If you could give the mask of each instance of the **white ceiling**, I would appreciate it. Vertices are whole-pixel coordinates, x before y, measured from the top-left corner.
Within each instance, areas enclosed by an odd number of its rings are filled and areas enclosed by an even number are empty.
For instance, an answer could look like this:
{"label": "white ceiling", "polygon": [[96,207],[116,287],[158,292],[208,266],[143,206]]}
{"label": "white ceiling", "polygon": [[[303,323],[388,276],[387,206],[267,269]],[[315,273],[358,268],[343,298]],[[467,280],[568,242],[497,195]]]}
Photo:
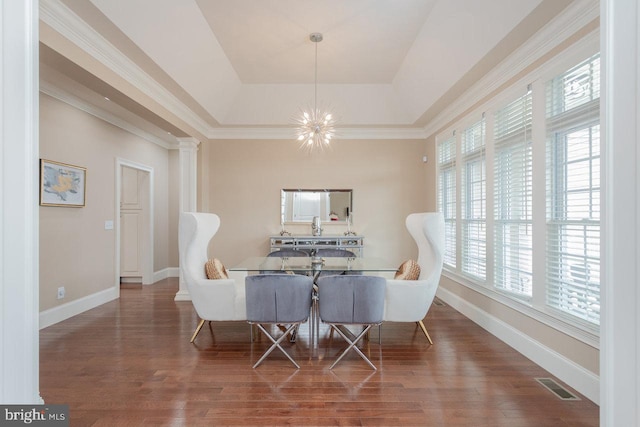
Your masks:
{"label": "white ceiling", "polygon": [[[95,75],[91,62],[57,39],[56,31],[68,38],[94,41],[100,52],[111,51],[112,63],[134,64],[127,73],[120,72],[120,77],[135,83],[132,75],[152,81],[148,87],[157,87],[189,113],[180,118],[207,138],[221,130],[254,129],[287,127],[299,109],[313,102],[314,52],[316,45],[309,40],[309,33],[322,32],[325,40],[318,44],[318,103],[332,107],[342,126],[358,128],[395,128],[418,129],[424,127],[449,97],[480,78],[570,3],[566,0],[321,0],[41,0],[41,17],[54,31],[41,31],[41,41]],[[179,128],[180,120],[149,108]],[[79,46],[94,59],[98,56],[90,48]],[[55,77],[46,77],[55,85]]]}
{"label": "white ceiling", "polygon": [[390,84],[426,20],[436,0],[406,0],[393,2],[377,0],[329,0],[313,2],[294,0],[244,1],[217,1],[197,0],[197,5],[242,84],[273,84],[314,83],[314,59],[315,45],[309,41],[309,33],[321,32],[325,38],[318,44],[319,76],[321,83],[352,84]]}

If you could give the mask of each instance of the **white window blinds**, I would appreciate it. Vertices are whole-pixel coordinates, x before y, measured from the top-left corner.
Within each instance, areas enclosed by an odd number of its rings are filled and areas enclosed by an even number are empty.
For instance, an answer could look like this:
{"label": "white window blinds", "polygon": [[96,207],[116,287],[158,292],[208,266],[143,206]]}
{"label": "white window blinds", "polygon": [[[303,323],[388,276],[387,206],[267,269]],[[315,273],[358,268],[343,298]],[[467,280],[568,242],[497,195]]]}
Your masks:
{"label": "white window blinds", "polygon": [[532,140],[531,136],[532,120],[532,96],[530,91],[524,95],[495,112],[494,133],[494,283],[495,288],[521,296],[532,297]]}
{"label": "white window blinds", "polygon": [[546,301],[547,305],[564,313],[599,325],[600,307],[600,129],[599,125],[600,67],[599,54],[594,56],[551,80],[546,84],[547,106],[546,126],[547,130],[547,196]]}
{"label": "white window blinds", "polygon": [[443,213],[445,224],[445,246],[444,261],[445,265],[455,269],[456,265],[456,162],[456,139],[454,135],[438,144],[438,168],[439,172],[438,177],[438,210]]}
{"label": "white window blinds", "polygon": [[462,146],[461,150],[462,158],[461,205],[462,245],[461,265],[463,273],[484,282],[486,275],[486,181],[485,158],[485,122],[484,117],[479,121],[465,129],[462,135]]}

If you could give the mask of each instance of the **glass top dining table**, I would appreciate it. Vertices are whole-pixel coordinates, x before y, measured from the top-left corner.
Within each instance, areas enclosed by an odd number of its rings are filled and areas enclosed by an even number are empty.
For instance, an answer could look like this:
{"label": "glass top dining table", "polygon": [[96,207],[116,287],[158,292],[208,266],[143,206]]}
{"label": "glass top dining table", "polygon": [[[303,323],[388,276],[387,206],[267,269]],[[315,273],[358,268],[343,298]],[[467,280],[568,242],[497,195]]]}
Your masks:
{"label": "glass top dining table", "polygon": [[[313,276],[314,284],[322,272],[329,274],[366,274],[377,275],[381,273],[397,271],[397,266],[393,265],[381,258],[365,257],[270,257],[251,257],[228,269],[230,271],[241,271],[252,274],[282,272]],[[314,353],[317,351],[319,328],[319,313],[317,305],[317,294],[314,290],[314,303],[311,308],[310,323],[310,329],[311,347]]]}
{"label": "glass top dining table", "polygon": [[328,271],[350,271],[364,273],[396,272],[397,266],[393,265],[381,258],[367,257],[284,257],[250,257],[227,270],[234,271],[259,272],[260,271],[283,271],[301,274],[310,273],[316,273],[323,270]]}

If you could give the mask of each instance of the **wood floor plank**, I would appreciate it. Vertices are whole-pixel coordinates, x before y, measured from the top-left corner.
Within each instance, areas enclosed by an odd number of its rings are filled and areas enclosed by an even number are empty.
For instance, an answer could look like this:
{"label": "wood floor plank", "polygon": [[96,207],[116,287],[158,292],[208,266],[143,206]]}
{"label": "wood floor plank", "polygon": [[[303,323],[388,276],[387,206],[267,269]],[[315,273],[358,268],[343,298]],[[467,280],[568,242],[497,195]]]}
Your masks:
{"label": "wood floor plank", "polygon": [[47,403],[70,404],[71,426],[273,426],[277,425],[318,426],[505,426],[513,427],[544,426],[598,426],[599,407],[588,400],[562,401],[533,379],[551,375],[446,305],[434,305],[424,321],[436,345],[430,346],[418,326],[410,323],[385,323],[381,330],[382,345],[378,346],[378,331],[374,330],[369,341],[360,346],[379,370],[372,369],[353,351],[332,370],[328,368],[345,345],[339,337],[330,338],[327,327],[321,324],[319,349],[311,349],[307,324],[301,327],[296,343],[282,345],[302,366],[298,371],[282,354],[273,353],[255,370],[252,365],[270,344],[264,337],[250,343],[249,326],[244,322],[224,322],[206,323],[194,344],[188,342],[199,320],[190,302],[177,302],[173,300],[178,287],[176,279],[167,279],[150,286],[123,287],[119,299],[42,330],[40,336],[40,393]]}

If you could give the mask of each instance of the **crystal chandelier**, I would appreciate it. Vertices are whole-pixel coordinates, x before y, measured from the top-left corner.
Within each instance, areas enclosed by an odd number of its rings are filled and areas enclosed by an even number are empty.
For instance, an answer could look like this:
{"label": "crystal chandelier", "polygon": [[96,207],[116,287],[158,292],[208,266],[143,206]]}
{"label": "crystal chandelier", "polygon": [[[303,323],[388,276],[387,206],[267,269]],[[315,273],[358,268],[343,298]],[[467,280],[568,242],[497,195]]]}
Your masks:
{"label": "crystal chandelier", "polygon": [[315,64],[314,87],[314,107],[309,111],[302,111],[301,115],[296,119],[297,131],[297,138],[301,143],[301,147],[306,148],[311,152],[315,149],[322,149],[329,146],[331,140],[335,135],[335,131],[334,127],[335,123],[331,113],[327,111],[321,111],[317,105],[317,44],[323,40],[322,33],[311,33],[309,39],[315,43]]}

